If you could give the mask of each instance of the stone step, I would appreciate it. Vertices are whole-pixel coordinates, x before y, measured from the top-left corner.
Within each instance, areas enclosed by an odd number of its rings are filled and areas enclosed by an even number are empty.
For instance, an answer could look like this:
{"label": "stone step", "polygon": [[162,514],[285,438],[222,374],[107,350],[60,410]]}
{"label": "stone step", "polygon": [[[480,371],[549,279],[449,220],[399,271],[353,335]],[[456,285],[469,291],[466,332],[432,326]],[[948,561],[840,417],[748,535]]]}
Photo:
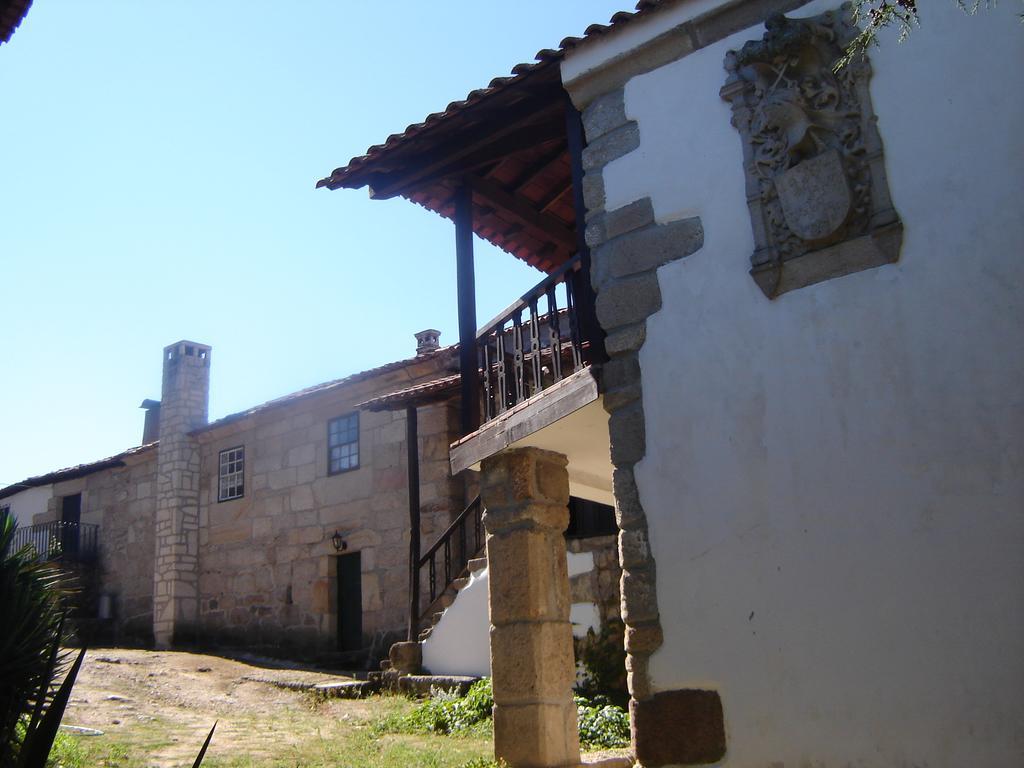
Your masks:
{"label": "stone step", "polygon": [[487,566],[487,560],[485,556],[484,557],[476,558],[469,560],[467,567],[470,573],[474,574],[486,568]]}
{"label": "stone step", "polygon": [[380,684],[369,681],[351,681],[353,682],[326,683],[313,686],[313,691],[326,698],[359,699],[379,691]]}
{"label": "stone step", "polygon": [[407,695],[424,696],[430,696],[434,690],[442,690],[464,696],[468,691],[471,685],[481,678],[468,676],[407,675],[399,678],[398,683],[399,690]]}
{"label": "stone step", "polygon": [[427,640],[430,636],[432,632],[433,627],[429,627],[424,629],[419,633],[418,638],[421,642]]}
{"label": "stone step", "polygon": [[633,768],[634,762],[633,758],[629,756],[613,756],[609,757],[600,757],[589,760],[585,760],[582,764],[581,768]]}
{"label": "stone step", "polygon": [[431,622],[433,626],[436,626],[443,616],[443,611],[435,612],[432,616]]}
{"label": "stone step", "polygon": [[469,583],[470,579],[467,577],[463,577],[461,578],[457,578],[452,581],[452,586],[455,588],[456,592],[460,591],[466,587]]}

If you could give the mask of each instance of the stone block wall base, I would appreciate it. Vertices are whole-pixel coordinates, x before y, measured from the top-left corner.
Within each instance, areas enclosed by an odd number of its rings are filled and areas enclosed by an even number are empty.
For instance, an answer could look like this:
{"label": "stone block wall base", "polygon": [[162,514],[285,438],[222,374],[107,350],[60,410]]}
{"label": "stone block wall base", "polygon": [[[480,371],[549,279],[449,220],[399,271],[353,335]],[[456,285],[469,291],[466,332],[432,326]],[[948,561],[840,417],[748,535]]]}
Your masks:
{"label": "stone block wall base", "polygon": [[657,693],[651,698],[642,701],[632,700],[630,704],[630,716],[634,749],[637,760],[645,768],[673,765],[697,765],[717,762],[725,756],[726,746],[723,711],[719,693],[706,690],[686,689]]}
{"label": "stone block wall base", "polygon": [[514,706],[504,705],[494,707],[494,736],[496,757],[504,760],[510,768],[561,768],[566,765],[575,768],[580,765],[577,717],[575,705],[557,704],[531,704]]}

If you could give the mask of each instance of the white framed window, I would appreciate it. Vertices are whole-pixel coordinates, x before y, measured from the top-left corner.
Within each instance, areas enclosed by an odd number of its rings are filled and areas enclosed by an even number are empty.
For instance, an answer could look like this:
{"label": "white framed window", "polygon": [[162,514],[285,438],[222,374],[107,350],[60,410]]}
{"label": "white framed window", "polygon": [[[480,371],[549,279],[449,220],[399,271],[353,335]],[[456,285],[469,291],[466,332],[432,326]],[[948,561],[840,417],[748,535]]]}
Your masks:
{"label": "white framed window", "polygon": [[219,502],[240,498],[244,495],[244,447],[241,446],[221,451],[219,455],[219,473],[218,498]]}
{"label": "white framed window", "polygon": [[359,468],[359,426],[358,411],[332,420],[328,422],[328,455],[329,459],[328,474],[332,475],[353,470]]}

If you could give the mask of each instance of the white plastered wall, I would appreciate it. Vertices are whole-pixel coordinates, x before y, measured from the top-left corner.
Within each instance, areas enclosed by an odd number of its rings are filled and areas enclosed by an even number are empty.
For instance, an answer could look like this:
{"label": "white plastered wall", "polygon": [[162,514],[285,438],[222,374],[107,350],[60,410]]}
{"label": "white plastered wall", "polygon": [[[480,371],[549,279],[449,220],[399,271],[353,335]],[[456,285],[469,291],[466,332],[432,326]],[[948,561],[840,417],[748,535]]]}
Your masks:
{"label": "white plastered wall", "polygon": [[[457,675],[490,676],[488,585],[488,569],[471,574],[469,583],[459,591],[454,601],[447,609],[422,647],[423,666],[434,675]],[[589,628],[600,629],[600,615],[596,604],[589,603],[572,603],[570,619],[575,636],[583,636]],[[576,553],[567,552],[567,565],[570,578],[593,570],[595,566],[593,552]]]}
{"label": "white plastered wall", "polygon": [[[1024,88],[1024,35],[1011,2],[966,18],[951,2],[922,4],[923,26],[900,46],[890,34],[873,54],[872,90],[893,201],[906,228],[900,262],[766,300],[747,273],[753,242],[744,191],[740,138],[719,95],[725,51],[762,34],[753,28],[627,83],[626,114],[639,123],[642,146],[604,169],[608,211],[648,195],[660,222],[699,214],[706,234],[702,251],[658,270],[664,308],[650,319],[641,358],[648,451],[635,471],[650,530],[665,643],[649,664],[655,690],[706,687],[720,691],[726,718],[729,766],[1015,766],[1024,764],[1024,273]],[[792,16],[812,15],[839,5],[814,1]]]}
{"label": "white plastered wall", "polygon": [[9,506],[14,517],[20,527],[26,527],[32,525],[34,516],[46,514],[48,502],[52,495],[53,485],[46,485],[26,489],[4,499],[0,499],[0,507]]}

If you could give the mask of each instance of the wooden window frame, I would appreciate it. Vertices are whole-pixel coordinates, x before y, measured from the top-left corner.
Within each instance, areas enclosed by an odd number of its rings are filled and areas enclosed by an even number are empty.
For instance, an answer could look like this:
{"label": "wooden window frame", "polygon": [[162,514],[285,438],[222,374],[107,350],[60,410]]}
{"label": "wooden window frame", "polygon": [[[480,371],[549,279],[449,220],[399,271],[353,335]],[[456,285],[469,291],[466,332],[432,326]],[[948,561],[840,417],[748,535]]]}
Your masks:
{"label": "wooden window frame", "polygon": [[[360,420],[358,410],[332,419],[327,422],[327,471],[329,476],[342,474],[360,469]],[[355,439],[332,444],[332,426],[346,420],[354,420],[354,431]],[[333,449],[351,445],[355,446],[354,456],[355,460],[353,465],[335,469],[334,466]],[[352,427],[345,427],[345,433],[349,432]]]}
{"label": "wooden window frame", "polygon": [[[242,445],[222,450],[218,455],[218,503],[236,500],[244,497],[245,477],[245,449]],[[233,471],[225,472],[225,455],[237,452],[241,455],[237,457],[227,459],[227,463],[241,461],[240,469]],[[238,483],[225,486],[225,478],[233,478],[237,476]],[[224,495],[232,489],[238,490],[236,495]]]}

